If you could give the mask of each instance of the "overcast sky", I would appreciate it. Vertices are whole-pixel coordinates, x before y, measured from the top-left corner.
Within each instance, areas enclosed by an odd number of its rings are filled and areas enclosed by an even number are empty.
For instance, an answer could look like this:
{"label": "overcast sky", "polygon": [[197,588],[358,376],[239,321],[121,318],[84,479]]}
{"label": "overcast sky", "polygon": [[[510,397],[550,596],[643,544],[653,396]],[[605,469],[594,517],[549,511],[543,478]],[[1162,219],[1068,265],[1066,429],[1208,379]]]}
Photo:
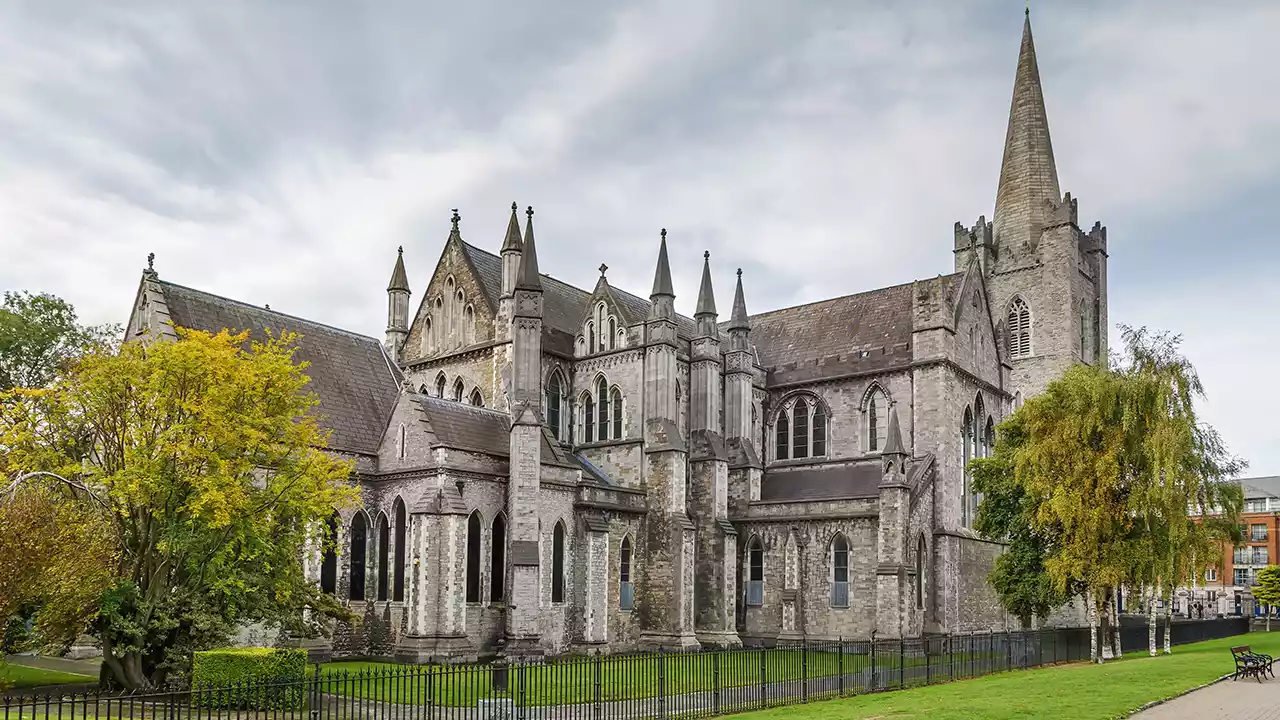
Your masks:
{"label": "overcast sky", "polygon": [[[124,322],[149,251],[161,278],[380,337],[385,326],[385,289],[398,244],[404,246],[411,285],[422,288],[447,236],[450,208],[459,207],[466,240],[497,251],[512,200],[534,205],[543,271],[590,288],[603,261],[613,283],[647,296],[660,227],[669,228],[678,308],[691,312],[703,249],[711,250],[720,308],[731,307],[733,268],[743,267],[750,311],[756,312],[951,272],[952,223],[991,216],[1023,14],[1022,1],[959,2],[678,0],[525,2],[321,1],[120,2],[0,0],[0,289],[48,291],[72,300],[86,320]],[[1100,220],[1109,227],[1111,320],[1178,332],[1208,387],[1205,415],[1257,474],[1280,474],[1278,335],[1280,249],[1272,217],[1280,187],[1280,3],[1177,0],[1070,2],[1033,2],[1032,16],[1061,186],[1080,199],[1081,225]]]}

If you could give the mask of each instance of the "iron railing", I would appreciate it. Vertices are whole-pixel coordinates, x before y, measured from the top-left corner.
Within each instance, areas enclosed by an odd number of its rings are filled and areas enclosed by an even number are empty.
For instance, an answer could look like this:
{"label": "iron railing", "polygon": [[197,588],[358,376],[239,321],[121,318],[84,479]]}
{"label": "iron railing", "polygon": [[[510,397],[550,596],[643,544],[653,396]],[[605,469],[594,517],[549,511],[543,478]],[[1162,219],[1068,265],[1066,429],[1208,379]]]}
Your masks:
{"label": "iron railing", "polygon": [[[790,646],[690,652],[657,652],[628,655],[556,658],[534,663],[440,666],[378,665],[360,672],[344,672],[341,665],[316,666],[308,676],[214,687],[173,688],[128,694],[96,692],[29,693],[4,697],[2,720],[453,720],[621,720],[680,717],[705,717],[843,696],[954,681],[992,673],[1089,659],[1089,629],[1073,629],[944,636],[888,640],[812,642]],[[1173,645],[1248,632],[1248,618],[1174,623]],[[1129,652],[1147,648],[1146,626],[1122,626],[1122,648]]]}

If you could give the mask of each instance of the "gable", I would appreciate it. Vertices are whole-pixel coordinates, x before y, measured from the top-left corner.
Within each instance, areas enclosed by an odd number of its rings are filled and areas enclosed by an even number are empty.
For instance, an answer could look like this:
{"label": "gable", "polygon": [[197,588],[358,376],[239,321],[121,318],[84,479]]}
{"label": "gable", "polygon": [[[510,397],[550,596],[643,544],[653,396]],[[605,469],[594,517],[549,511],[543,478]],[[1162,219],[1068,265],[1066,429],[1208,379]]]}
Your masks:
{"label": "gable", "polygon": [[[465,249],[465,243],[452,235],[446,242],[420,302],[404,346],[403,360],[409,364],[440,355],[452,353],[467,347],[491,341],[494,336],[497,293],[490,294],[488,274],[474,264]],[[500,292],[501,270],[499,261],[496,278]]]}

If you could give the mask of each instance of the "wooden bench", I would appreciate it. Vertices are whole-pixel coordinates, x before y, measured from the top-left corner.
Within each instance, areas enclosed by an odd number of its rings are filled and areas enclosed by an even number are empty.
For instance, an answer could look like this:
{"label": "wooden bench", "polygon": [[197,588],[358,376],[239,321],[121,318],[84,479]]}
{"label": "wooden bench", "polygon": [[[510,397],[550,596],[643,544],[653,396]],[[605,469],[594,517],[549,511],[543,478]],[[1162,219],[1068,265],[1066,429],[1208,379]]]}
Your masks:
{"label": "wooden bench", "polygon": [[1253,677],[1260,682],[1269,672],[1274,678],[1274,672],[1272,668],[1273,660],[1269,655],[1253,653],[1250,646],[1235,646],[1230,649],[1235,663],[1235,671],[1232,677],[1233,681],[1241,677]]}

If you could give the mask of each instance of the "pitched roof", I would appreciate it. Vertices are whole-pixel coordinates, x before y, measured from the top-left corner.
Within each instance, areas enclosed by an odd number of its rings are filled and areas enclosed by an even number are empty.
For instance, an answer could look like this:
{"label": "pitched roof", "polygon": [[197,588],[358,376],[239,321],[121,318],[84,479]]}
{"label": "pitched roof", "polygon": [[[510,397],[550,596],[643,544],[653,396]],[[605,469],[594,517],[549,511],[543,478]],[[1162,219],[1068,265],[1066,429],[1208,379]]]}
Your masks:
{"label": "pitched roof", "polygon": [[375,339],[164,281],[157,281],[163,292],[173,323],[180,327],[215,332],[225,329],[249,332],[260,339],[268,329],[278,334],[283,330],[299,333],[297,358],[311,363],[306,372],[311,379],[308,389],[317,395],[319,402],[314,410],[319,416],[321,426],[331,431],[329,448],[368,454],[376,453],[394,405],[401,380],[400,372],[386,355],[381,342]]}
{"label": "pitched roof", "polygon": [[[543,296],[544,350],[572,355],[574,341],[592,298],[592,293],[568,284],[545,274],[540,274]],[[483,290],[495,305],[501,294],[501,257],[464,242],[461,246],[478,275]],[[648,315],[650,302],[610,285],[610,290],[615,300],[634,322],[643,322]],[[677,315],[678,334],[686,339],[693,336],[695,328],[694,320]]]}
{"label": "pitched roof", "polygon": [[1261,477],[1245,478],[1239,480],[1245,499],[1258,499],[1272,497],[1280,497],[1280,476],[1265,476]]}
{"label": "pitched roof", "polygon": [[872,461],[852,464],[829,466],[807,466],[766,470],[761,481],[760,499],[766,501],[794,501],[801,502],[817,500],[878,497],[882,472],[878,462]]}
{"label": "pitched roof", "polygon": [[769,371],[769,384],[811,380],[840,373],[881,370],[910,362],[912,331],[912,284],[908,283],[750,316],[751,342],[756,348],[760,365]]}
{"label": "pitched roof", "polygon": [[[503,457],[510,457],[510,417],[504,412],[418,393],[411,396],[425,416],[436,439],[434,446],[442,446]],[[568,465],[562,453],[551,446],[544,433],[541,451],[542,464]]]}

